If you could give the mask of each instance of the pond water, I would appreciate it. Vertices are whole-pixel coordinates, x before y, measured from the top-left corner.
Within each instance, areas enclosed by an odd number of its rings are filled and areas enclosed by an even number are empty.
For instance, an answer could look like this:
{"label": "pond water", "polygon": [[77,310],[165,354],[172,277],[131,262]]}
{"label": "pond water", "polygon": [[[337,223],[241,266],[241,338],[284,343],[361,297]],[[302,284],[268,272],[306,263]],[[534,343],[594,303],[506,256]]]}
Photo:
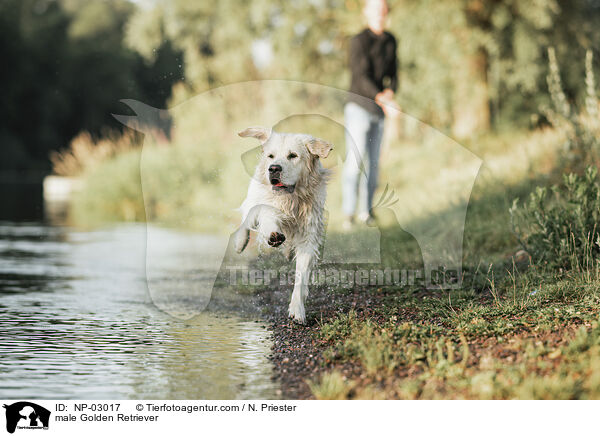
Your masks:
{"label": "pond water", "polygon": [[[47,222],[35,206],[30,213],[16,217],[0,212],[0,399],[135,399],[148,398],[171,399],[234,399],[277,398],[277,387],[272,380],[272,368],[268,358],[270,351],[270,333],[263,323],[234,315],[205,311],[188,320],[177,319],[158,309],[149,295],[145,272],[146,227],[142,225],[120,225],[93,231],[83,231]],[[187,240],[176,232],[164,231],[171,245]]]}

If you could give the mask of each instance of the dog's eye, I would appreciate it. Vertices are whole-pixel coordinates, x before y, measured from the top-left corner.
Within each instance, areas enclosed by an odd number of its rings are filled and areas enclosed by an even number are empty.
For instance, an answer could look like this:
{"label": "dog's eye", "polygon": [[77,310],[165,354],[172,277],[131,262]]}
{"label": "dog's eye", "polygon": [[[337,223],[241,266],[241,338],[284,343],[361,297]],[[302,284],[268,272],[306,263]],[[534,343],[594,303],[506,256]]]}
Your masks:
{"label": "dog's eye", "polygon": [[286,157],[290,160],[295,158],[299,156],[295,153],[291,153]]}
{"label": "dog's eye", "polygon": [[273,159],[274,157],[274,155],[273,154],[269,154],[268,157],[268,158]]}

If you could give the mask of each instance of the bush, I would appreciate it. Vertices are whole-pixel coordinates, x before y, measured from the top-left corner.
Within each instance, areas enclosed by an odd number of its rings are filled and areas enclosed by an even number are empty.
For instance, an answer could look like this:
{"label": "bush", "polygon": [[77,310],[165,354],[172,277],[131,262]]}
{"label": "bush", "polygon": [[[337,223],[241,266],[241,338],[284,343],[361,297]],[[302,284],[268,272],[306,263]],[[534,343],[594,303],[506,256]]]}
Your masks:
{"label": "bush", "polygon": [[600,187],[597,168],[589,165],[582,176],[573,173],[563,176],[563,185],[555,185],[550,188],[540,187],[530,194],[528,202],[520,208],[518,200],[514,201],[510,211],[513,229],[524,249],[530,253],[535,261],[552,267],[583,271],[587,271],[597,266],[600,259],[600,240],[598,224],[600,217]]}
{"label": "bush", "polygon": [[71,141],[68,148],[60,151],[51,152],[50,156],[54,174],[67,177],[77,177],[82,175],[86,171],[97,167],[120,154],[125,153],[136,148],[139,141],[137,135],[130,130],[122,134],[115,132],[106,132],[104,138],[96,140],[87,132],[82,132]]}
{"label": "bush", "polygon": [[[140,161],[141,149],[137,148],[121,153],[110,159],[103,162],[90,160],[80,161],[85,163],[83,177],[83,190],[74,194],[70,209],[70,215],[74,222],[80,225],[95,226],[115,221],[136,222],[142,222],[146,219],[140,173]],[[94,161],[94,166],[88,165]]]}
{"label": "bush", "polygon": [[548,88],[553,102],[553,109],[544,111],[553,126],[566,134],[566,141],[564,145],[563,156],[564,169],[568,169],[578,171],[587,165],[600,163],[600,130],[599,103],[595,89],[595,79],[592,67],[593,61],[592,51],[588,50],[586,54],[585,65],[585,109],[578,109],[568,100],[562,86],[559,68],[554,49],[550,47],[548,51],[549,63],[549,73],[547,77]]}
{"label": "bush", "polygon": [[127,129],[124,133],[113,131],[104,132],[104,137],[96,140],[87,132],[82,132],[70,141],[68,148],[50,153],[50,160],[52,163],[52,171],[57,175],[67,177],[79,177],[86,171],[93,169],[121,154],[138,148],[139,138],[139,134]]}

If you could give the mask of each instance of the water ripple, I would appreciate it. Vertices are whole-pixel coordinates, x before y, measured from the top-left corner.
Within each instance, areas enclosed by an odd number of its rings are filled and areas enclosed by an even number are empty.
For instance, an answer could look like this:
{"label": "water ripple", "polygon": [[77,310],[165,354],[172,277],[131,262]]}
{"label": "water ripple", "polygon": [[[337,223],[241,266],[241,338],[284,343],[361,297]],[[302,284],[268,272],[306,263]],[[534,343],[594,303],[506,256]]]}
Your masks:
{"label": "water ripple", "polygon": [[[145,230],[143,226],[122,226],[97,232],[79,232],[66,228],[55,228],[36,224],[20,225],[2,222],[0,226],[0,397],[11,399],[21,398],[84,399],[131,398],[198,399],[268,398],[276,396],[267,355],[271,352],[269,331],[260,323],[206,313],[187,321],[177,320],[158,310],[149,298],[145,277]],[[188,271],[181,275],[182,280],[197,280],[201,271]],[[172,272],[170,264],[164,273],[167,278]]]}

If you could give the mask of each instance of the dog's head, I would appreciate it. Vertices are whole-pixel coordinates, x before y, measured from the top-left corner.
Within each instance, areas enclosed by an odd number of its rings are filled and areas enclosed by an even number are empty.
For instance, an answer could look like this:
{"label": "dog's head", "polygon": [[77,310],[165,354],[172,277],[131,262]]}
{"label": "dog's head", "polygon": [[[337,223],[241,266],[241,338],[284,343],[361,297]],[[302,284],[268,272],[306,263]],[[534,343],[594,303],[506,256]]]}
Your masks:
{"label": "dog's head", "polygon": [[307,179],[308,174],[313,171],[319,158],[326,158],[334,146],[323,140],[306,134],[286,133],[279,133],[263,127],[249,127],[238,134],[242,137],[255,137],[261,142],[263,152],[258,168],[258,174],[262,181],[271,185],[274,192],[293,194],[297,184]]}

